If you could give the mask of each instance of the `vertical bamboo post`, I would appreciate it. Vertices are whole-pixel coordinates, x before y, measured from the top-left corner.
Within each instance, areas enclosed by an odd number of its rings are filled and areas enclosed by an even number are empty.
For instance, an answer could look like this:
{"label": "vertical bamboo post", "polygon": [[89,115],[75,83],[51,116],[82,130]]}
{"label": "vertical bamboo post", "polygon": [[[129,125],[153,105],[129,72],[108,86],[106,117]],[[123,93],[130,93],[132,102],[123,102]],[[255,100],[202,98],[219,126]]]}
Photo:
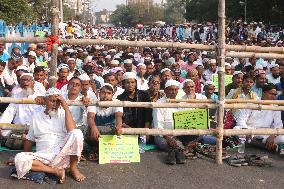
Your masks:
{"label": "vertical bamboo post", "polygon": [[222,150],[223,130],[223,123],[224,111],[225,89],[224,78],[225,68],[224,70],[225,64],[225,13],[225,0],[219,0],[218,11],[218,54],[217,52],[218,58],[217,56],[218,64],[218,81],[219,87],[218,91],[219,95],[219,102],[217,120],[218,125],[217,130],[218,136],[217,134],[216,153],[216,160],[217,164],[222,164]]}
{"label": "vertical bamboo post", "polygon": [[[49,83],[51,87],[55,87],[55,86],[57,79],[57,58],[58,44],[54,44],[52,45],[51,60],[49,64],[48,64],[50,69],[49,82]],[[52,33],[51,31],[52,36],[58,36],[59,22],[59,15],[60,11],[59,10],[59,1],[57,0],[52,0]]]}

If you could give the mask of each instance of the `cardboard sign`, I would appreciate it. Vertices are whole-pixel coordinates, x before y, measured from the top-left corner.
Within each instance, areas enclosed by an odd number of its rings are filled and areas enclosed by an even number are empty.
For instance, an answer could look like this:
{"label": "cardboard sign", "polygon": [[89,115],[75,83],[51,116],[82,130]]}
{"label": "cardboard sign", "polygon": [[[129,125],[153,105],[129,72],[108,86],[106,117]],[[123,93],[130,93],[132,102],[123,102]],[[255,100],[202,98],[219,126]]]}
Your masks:
{"label": "cardboard sign", "polygon": [[208,120],[209,122],[208,115],[208,110],[206,109],[191,109],[193,110],[189,110],[181,111],[173,113],[174,127],[176,129],[206,129],[209,127]]}
{"label": "cardboard sign", "polygon": [[[212,77],[212,82],[214,83],[215,87],[215,91],[218,91],[218,74],[213,74]],[[224,81],[225,85],[226,86],[231,83],[232,83],[232,79],[233,75],[225,75]]]}
{"label": "cardboard sign", "polygon": [[123,163],[140,162],[140,158],[138,142],[138,136],[136,135],[125,135],[121,136],[113,135],[102,135],[99,139],[99,164],[114,163]]}

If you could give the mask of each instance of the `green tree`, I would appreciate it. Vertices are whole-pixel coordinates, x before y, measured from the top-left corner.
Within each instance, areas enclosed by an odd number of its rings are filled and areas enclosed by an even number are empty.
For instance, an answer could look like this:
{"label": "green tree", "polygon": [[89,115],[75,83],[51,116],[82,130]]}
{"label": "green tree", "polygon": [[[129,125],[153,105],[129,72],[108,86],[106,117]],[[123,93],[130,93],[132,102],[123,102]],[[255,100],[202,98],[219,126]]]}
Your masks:
{"label": "green tree", "polygon": [[28,0],[28,3],[32,5],[33,11],[36,15],[36,16],[38,19],[39,20],[51,21],[51,0]]}
{"label": "green tree", "polygon": [[32,22],[35,18],[35,15],[34,15],[32,6],[29,4],[27,0],[0,0],[0,19],[1,19],[7,22],[7,24],[12,24],[14,25],[22,21],[26,23]]}
{"label": "green tree", "polygon": [[179,24],[184,23],[185,19],[185,6],[186,1],[184,0],[167,0],[167,3],[164,5],[165,9],[165,16],[164,20],[168,23],[173,24]]}
{"label": "green tree", "polygon": [[[283,24],[284,14],[284,0],[247,0],[247,21],[261,21],[266,23]],[[187,20],[191,21],[192,20],[196,20],[200,22],[203,21],[218,21],[218,0],[186,0],[186,12],[185,16]],[[233,20],[240,19],[244,20],[245,15],[244,6],[240,4],[240,0],[226,0],[226,15],[228,20]],[[246,0],[242,0],[243,2]]]}

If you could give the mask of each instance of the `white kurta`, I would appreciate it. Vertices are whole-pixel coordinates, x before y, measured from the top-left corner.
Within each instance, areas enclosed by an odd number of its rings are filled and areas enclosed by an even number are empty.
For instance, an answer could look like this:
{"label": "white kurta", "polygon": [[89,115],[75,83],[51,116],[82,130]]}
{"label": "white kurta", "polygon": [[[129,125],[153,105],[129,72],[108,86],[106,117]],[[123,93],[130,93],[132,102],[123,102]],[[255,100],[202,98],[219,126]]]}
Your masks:
{"label": "white kurta", "polygon": [[148,82],[146,79],[143,79],[138,77],[136,78],[137,82],[137,89],[142,90],[148,90],[149,89]]}
{"label": "white kurta", "polygon": [[52,167],[62,168],[66,168],[70,163],[70,155],[80,157],[83,147],[83,135],[81,130],[77,129],[67,132],[65,122],[65,111],[62,109],[58,109],[58,114],[54,117],[50,117],[44,113],[44,107],[41,110],[34,113],[33,117],[32,124],[26,137],[27,139],[36,143],[36,153],[28,152],[24,152],[20,153],[15,156],[15,163],[17,174],[19,179],[23,177],[32,167],[33,160],[37,160],[43,163]]}
{"label": "white kurta", "polygon": [[[153,126],[154,128],[163,129],[174,129],[173,120],[173,113],[176,112],[184,110],[184,108],[153,108],[153,114],[152,112],[153,118]],[[156,101],[159,103],[164,103],[168,100],[167,99],[165,96],[158,100]]]}

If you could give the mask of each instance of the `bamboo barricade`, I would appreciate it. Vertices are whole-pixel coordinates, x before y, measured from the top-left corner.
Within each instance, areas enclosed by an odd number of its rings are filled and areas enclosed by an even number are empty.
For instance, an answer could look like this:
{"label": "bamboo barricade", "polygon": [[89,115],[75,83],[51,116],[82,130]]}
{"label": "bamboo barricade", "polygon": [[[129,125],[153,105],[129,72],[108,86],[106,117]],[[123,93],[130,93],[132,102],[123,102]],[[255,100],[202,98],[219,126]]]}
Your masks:
{"label": "bamboo barricade", "polygon": [[[141,102],[119,101],[104,101],[92,100],[87,104],[83,104],[82,101],[76,101],[68,100],[67,103],[70,106],[84,106],[89,105],[87,106],[108,107],[128,107],[151,108],[196,108],[211,109],[215,109],[219,107],[219,104],[214,101],[210,100],[203,99],[199,100],[195,99],[195,100],[191,99],[189,103],[175,103],[169,102],[165,103],[149,102]],[[230,104],[224,104],[224,109],[244,109],[261,110],[265,110],[284,111],[284,106],[278,106],[274,105],[278,103],[283,105],[283,102],[279,101],[275,103],[272,101],[245,100],[244,100],[243,104],[241,99],[238,103]],[[36,101],[32,99],[20,99],[5,97],[0,97],[0,103],[4,103],[27,104],[36,104]],[[268,105],[269,103],[274,104],[272,105]],[[267,105],[262,105],[261,103],[265,104]]]}
{"label": "bamboo barricade", "polygon": [[[50,72],[49,82],[51,87],[55,87],[57,79],[57,60],[58,48],[58,44],[52,44],[52,50],[51,55],[52,53],[51,59],[51,63],[49,64]],[[59,1],[57,0],[52,0],[52,36],[58,36],[59,24],[59,16],[60,12],[58,6],[59,8]]]}
{"label": "bamboo barricade", "polygon": [[[217,139],[216,152],[217,152],[216,161],[218,164],[222,164],[222,142],[223,136],[238,135],[277,134],[284,134],[283,129],[264,129],[230,130],[223,130],[223,122],[224,110],[225,108],[234,109],[252,109],[259,110],[263,109],[272,110],[284,110],[284,106],[273,106],[267,104],[277,104],[282,105],[284,104],[276,101],[272,103],[268,102],[262,103],[258,101],[248,102],[253,104],[243,104],[242,100],[233,102],[227,101],[224,98],[225,87],[224,86],[224,61],[226,56],[235,57],[260,57],[269,59],[280,58],[284,58],[284,47],[270,47],[231,45],[225,45],[225,0],[219,0],[218,11],[218,45],[213,45],[193,44],[170,42],[135,41],[96,39],[60,39],[61,44],[80,45],[99,45],[125,46],[140,47],[144,47],[181,48],[187,49],[192,48],[210,51],[215,51],[218,56],[218,65],[219,93],[220,101],[209,101],[197,102],[197,100],[185,103],[176,103],[126,102],[103,102],[93,101],[89,104],[93,106],[111,107],[109,106],[120,107],[134,107],[157,108],[172,108],[176,107],[185,108],[218,108],[218,114],[217,118],[218,122],[218,127],[214,130],[165,130],[159,130],[155,129],[147,130],[125,128],[120,131],[121,134],[144,134],[159,135],[163,134],[168,135],[204,135],[209,134],[216,135]],[[33,38],[15,37],[9,38],[1,37],[0,41],[6,43],[16,42],[43,43],[47,43],[47,38]],[[58,4],[57,0],[52,0],[52,36],[58,36],[58,21],[59,17]],[[51,84],[53,87],[56,80],[57,55],[58,45],[53,43],[52,50],[52,59],[50,67],[51,70],[50,79]],[[0,103],[35,104],[35,100],[25,99],[0,98]],[[18,128],[8,124],[4,125],[0,125],[0,128],[5,129],[13,129]],[[68,101],[68,105],[77,106],[83,105],[82,102]],[[246,51],[244,52],[231,52],[233,51]]]}
{"label": "bamboo barricade", "polygon": [[[123,135],[153,135],[157,136],[162,135],[174,136],[191,135],[214,135],[218,137],[219,133],[218,129],[207,129],[209,130],[203,129],[175,129],[177,130],[169,129],[159,129],[139,128],[123,128],[119,130],[118,129],[118,134]],[[257,135],[284,135],[284,129],[268,129],[265,128],[261,129],[225,129],[223,130],[223,134],[224,136],[245,135],[252,135],[250,136]]]}
{"label": "bamboo barricade", "polygon": [[224,102],[223,104],[225,97],[225,87],[224,78],[225,68],[224,70],[225,64],[226,53],[225,44],[226,46],[225,39],[226,41],[225,32],[226,28],[225,27],[225,0],[219,0],[218,9],[218,44],[217,55],[218,65],[218,83],[219,87],[218,90],[219,98],[217,112],[217,121],[216,152],[216,160],[217,164],[222,164],[222,150],[223,133],[224,106]]}
{"label": "bamboo barricade", "polygon": [[[217,50],[215,45],[192,44],[187,43],[171,42],[163,42],[141,41],[136,41],[120,40],[98,39],[60,39],[60,44],[77,45],[91,45],[89,44],[98,45],[105,45],[120,46],[143,47],[147,46],[148,47],[174,48],[178,48],[189,49],[191,48],[196,49],[209,51],[213,51]],[[246,52],[272,53],[279,54],[284,54],[284,47],[264,47],[258,46],[236,45],[230,45],[226,44],[225,47],[227,51]],[[48,38],[30,37],[0,37],[0,41],[4,43],[26,43],[24,42],[33,43],[46,43]]]}

